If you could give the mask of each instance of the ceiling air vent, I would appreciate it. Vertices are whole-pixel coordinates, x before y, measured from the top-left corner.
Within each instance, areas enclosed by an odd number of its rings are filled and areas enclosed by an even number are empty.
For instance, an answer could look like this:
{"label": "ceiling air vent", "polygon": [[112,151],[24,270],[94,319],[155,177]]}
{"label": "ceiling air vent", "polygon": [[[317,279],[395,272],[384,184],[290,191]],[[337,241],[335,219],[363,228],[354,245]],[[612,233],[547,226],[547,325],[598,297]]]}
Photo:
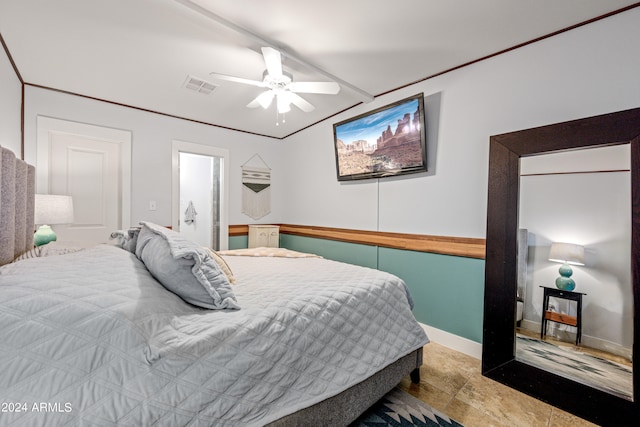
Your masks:
{"label": "ceiling air vent", "polygon": [[191,76],[187,76],[183,86],[188,89],[207,95],[211,94],[217,87],[217,85],[198,78]]}

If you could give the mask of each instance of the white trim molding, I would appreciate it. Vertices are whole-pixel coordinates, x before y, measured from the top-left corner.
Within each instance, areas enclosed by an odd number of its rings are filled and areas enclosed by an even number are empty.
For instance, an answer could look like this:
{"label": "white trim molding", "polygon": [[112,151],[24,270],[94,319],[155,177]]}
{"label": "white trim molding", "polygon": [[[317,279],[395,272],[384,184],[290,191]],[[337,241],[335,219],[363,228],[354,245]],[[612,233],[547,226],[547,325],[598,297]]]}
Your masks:
{"label": "white trim molding", "polygon": [[425,324],[419,323],[431,341],[460,352],[480,360],[482,357],[482,344],[430,326]]}

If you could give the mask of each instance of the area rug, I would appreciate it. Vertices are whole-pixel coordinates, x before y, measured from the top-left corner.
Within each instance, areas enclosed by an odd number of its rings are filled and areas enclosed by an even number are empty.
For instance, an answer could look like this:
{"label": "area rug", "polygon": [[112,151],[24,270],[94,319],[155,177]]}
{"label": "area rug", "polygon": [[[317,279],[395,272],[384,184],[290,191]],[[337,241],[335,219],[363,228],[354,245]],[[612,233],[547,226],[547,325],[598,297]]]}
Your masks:
{"label": "area rug", "polygon": [[517,335],[516,354],[516,359],[531,365],[556,373],[561,376],[580,382],[584,384],[629,400],[632,400],[632,372],[630,368],[621,364],[568,348],[561,347],[551,343],[528,337]]}
{"label": "area rug", "polygon": [[436,410],[425,403],[415,398],[402,390],[395,388],[386,395],[353,423],[349,427],[368,427],[397,426],[408,427],[412,426],[429,427],[462,427],[462,425],[451,419],[445,414]]}

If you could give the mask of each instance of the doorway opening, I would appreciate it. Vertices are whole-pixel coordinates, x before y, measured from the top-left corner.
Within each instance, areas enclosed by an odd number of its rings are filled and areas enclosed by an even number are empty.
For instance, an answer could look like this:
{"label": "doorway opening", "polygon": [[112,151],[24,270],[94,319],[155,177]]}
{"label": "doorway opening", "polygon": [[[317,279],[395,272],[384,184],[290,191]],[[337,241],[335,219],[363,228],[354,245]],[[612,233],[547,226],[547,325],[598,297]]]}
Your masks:
{"label": "doorway opening", "polygon": [[173,141],[172,152],[173,162],[172,227],[188,239],[208,248],[216,250],[223,250],[228,248],[228,222],[227,218],[228,182],[228,151],[214,147],[178,141]]}

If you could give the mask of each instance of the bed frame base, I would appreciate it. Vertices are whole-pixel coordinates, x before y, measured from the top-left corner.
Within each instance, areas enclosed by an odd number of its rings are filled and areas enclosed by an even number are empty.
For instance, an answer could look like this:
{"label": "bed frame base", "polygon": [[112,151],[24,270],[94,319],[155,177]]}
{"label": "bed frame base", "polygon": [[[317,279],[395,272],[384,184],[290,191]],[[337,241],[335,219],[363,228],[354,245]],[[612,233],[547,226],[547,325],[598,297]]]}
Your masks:
{"label": "bed frame base", "polygon": [[412,372],[411,370],[410,376],[411,382],[414,384],[419,384],[420,382],[420,372],[419,368],[415,368]]}
{"label": "bed frame base", "polygon": [[419,369],[423,360],[423,349],[420,348],[398,360],[381,371],[337,395],[268,424],[271,427],[279,427],[302,426],[307,425],[332,427],[350,424],[400,382],[406,375],[411,375],[411,381],[415,383],[420,381]]}

